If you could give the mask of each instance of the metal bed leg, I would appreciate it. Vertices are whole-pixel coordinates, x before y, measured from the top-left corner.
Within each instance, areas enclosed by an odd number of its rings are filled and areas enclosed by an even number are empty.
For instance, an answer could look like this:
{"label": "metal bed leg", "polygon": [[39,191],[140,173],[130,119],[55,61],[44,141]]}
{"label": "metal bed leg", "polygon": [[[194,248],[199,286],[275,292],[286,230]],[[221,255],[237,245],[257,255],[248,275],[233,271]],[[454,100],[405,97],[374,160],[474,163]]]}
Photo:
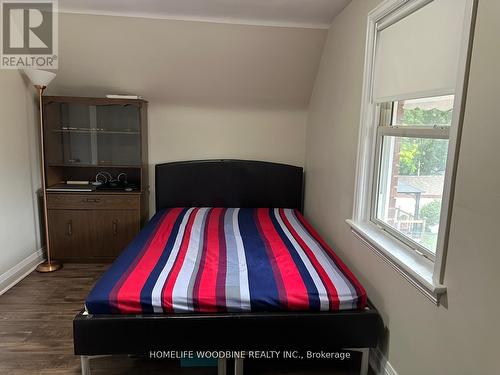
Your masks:
{"label": "metal bed leg", "polygon": [[345,348],[344,350],[354,351],[359,352],[362,354],[360,369],[360,375],[368,375],[369,365],[369,354],[370,348]]}
{"label": "metal bed leg", "polygon": [[218,361],[218,375],[226,375],[227,373],[227,360],[224,358],[219,358]]}
{"label": "metal bed leg", "polygon": [[365,349],[361,349],[360,351],[362,354],[360,371],[360,375],[368,375],[369,363],[369,348],[363,348]]}
{"label": "metal bed leg", "polygon": [[90,366],[90,357],[88,356],[83,356],[83,355],[79,358],[81,358],[81,374],[84,375],[91,375]]}
{"label": "metal bed leg", "polygon": [[235,358],[234,363],[234,375],[243,375],[243,367],[244,365],[243,358]]}

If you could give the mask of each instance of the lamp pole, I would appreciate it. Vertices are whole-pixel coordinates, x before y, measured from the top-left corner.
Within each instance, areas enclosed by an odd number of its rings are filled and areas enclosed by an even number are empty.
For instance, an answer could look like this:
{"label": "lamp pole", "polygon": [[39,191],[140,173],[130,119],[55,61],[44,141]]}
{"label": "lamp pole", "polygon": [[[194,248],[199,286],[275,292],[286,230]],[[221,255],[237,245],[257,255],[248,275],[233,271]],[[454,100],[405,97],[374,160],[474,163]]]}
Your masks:
{"label": "lamp pole", "polygon": [[39,128],[40,132],[41,170],[41,180],[43,200],[44,226],[47,260],[37,266],[36,271],[46,273],[55,271],[61,269],[63,265],[59,262],[51,259],[50,247],[49,224],[48,216],[46,182],[45,169],[45,146],[44,137],[43,114],[43,108],[42,95],[46,87],[43,85],[34,85],[38,92],[39,110],[40,119]]}

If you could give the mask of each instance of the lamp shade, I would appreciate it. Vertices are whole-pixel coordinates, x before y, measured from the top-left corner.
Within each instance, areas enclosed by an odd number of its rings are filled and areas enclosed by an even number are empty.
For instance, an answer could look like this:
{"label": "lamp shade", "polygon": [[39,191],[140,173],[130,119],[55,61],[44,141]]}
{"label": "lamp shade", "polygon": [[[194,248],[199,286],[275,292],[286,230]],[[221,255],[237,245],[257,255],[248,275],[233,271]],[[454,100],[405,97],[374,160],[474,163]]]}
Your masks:
{"label": "lamp shade", "polygon": [[25,69],[24,72],[30,80],[31,81],[33,85],[46,87],[56,76],[56,74],[48,71],[33,69]]}

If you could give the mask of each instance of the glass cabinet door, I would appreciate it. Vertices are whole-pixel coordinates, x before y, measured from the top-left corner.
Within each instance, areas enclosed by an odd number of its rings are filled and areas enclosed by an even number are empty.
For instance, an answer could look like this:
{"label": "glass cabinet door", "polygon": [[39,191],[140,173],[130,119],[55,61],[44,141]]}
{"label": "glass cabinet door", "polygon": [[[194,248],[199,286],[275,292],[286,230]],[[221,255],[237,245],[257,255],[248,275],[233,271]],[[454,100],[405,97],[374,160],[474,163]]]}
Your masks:
{"label": "glass cabinet door", "polygon": [[44,122],[47,165],[52,166],[139,166],[141,162],[140,108],[134,105],[113,104],[107,105],[96,105],[92,103],[70,102],[55,102],[48,102],[44,107]]}
{"label": "glass cabinet door", "polygon": [[93,120],[91,107],[87,105],[78,103],[62,103],[52,102],[45,106],[44,112],[45,137],[47,152],[47,163],[55,165],[96,165],[97,161],[97,138],[93,131]]}
{"label": "glass cabinet door", "polygon": [[139,108],[132,105],[100,105],[96,107],[96,122],[98,147],[98,165],[120,165],[124,166],[137,165],[141,164],[140,112]]}

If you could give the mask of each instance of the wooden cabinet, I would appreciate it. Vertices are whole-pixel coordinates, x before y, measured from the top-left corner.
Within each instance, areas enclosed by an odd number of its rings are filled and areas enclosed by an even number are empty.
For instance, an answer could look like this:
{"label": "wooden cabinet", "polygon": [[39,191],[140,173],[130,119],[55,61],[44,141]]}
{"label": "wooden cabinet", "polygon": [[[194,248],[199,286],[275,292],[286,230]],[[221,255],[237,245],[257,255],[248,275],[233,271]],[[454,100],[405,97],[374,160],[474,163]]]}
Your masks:
{"label": "wooden cabinet", "polygon": [[121,252],[133,239],[139,231],[141,215],[139,204],[141,195],[107,194],[102,196],[89,194],[85,195],[74,195],[70,193],[50,193],[48,197],[49,229],[52,253],[53,257],[66,262],[88,262],[111,261],[117,257]]}
{"label": "wooden cabinet", "polygon": [[[130,100],[98,98],[43,96],[43,119],[45,154],[44,174],[46,178],[49,239],[52,257],[63,262],[101,262],[114,260],[134,238],[149,217],[148,210],[149,200],[147,122],[147,102],[143,100]],[[107,180],[101,185],[91,184],[104,175]],[[70,190],[73,181],[78,181],[78,189]]]}

